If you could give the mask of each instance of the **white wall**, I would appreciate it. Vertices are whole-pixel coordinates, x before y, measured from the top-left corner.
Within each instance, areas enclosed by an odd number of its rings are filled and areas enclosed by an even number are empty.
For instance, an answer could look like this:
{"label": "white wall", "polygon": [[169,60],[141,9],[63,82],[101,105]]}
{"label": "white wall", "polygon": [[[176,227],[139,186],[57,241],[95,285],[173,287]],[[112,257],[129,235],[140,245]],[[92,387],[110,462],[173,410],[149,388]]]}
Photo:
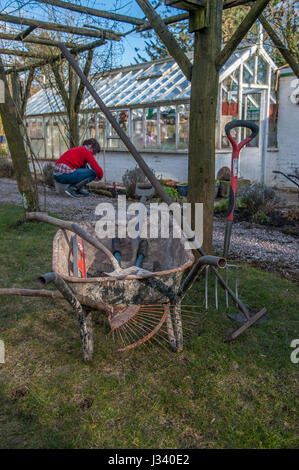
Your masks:
{"label": "white wall", "polygon": [[[185,182],[188,178],[188,164],[187,153],[174,154],[170,153],[163,154],[145,152],[141,154],[148,166],[155,171],[156,176],[166,178],[173,179],[180,182]],[[124,151],[125,152],[114,152],[106,153],[106,180],[109,182],[121,182],[123,174],[125,173],[127,169],[133,169],[137,164],[131,155]],[[104,170],[104,162],[103,153],[97,161]]]}
{"label": "white wall", "polygon": [[273,174],[271,170],[276,170],[288,174],[294,174],[295,169],[299,170],[299,104],[293,104],[291,95],[295,93],[295,89],[299,96],[299,80],[293,75],[283,76],[283,73],[279,81],[279,90],[278,129],[277,137],[278,145],[278,153],[275,158],[273,154],[268,156],[266,162],[266,183],[280,187],[282,186],[295,187],[292,183],[282,176]]}
{"label": "white wall", "polygon": [[[174,154],[170,153],[161,154],[157,153],[142,153],[142,156],[151,169],[152,168],[157,176],[161,175],[165,179],[172,179],[180,182],[184,182],[188,180],[188,162],[187,153]],[[125,152],[106,153],[106,170],[105,172],[107,181],[121,182],[123,175],[127,169],[135,168],[136,164],[132,156]],[[261,170],[261,165],[259,155],[259,149],[255,148],[246,148],[241,151],[240,160],[239,176],[252,181],[259,181]],[[229,148],[227,152],[221,151],[216,151],[216,162],[215,179],[220,168],[224,166],[231,167],[231,152]],[[102,154],[97,162],[104,168],[104,160]]]}

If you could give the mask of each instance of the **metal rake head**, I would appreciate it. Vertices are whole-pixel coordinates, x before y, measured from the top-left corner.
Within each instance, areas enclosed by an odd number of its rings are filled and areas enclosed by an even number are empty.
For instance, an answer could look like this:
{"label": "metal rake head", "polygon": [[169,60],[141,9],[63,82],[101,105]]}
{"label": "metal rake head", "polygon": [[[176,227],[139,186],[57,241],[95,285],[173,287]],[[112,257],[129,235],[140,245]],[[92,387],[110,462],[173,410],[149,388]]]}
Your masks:
{"label": "metal rake head", "polygon": [[203,315],[197,311],[193,311],[195,306],[184,305],[174,306],[167,304],[153,304],[151,305],[122,305],[114,307],[114,313],[110,316],[109,320],[113,341],[116,348],[116,352],[124,352],[135,348],[142,345],[147,346],[154,344],[167,349],[169,352],[169,346],[173,351],[178,351],[182,350],[183,337],[187,337],[193,334],[198,335],[199,326],[201,326]]}

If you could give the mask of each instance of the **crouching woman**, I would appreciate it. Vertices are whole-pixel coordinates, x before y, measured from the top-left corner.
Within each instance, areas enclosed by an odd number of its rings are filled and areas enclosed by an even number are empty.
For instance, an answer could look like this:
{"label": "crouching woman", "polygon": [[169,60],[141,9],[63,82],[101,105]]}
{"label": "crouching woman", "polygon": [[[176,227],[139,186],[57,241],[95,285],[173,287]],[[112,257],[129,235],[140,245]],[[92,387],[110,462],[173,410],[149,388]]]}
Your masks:
{"label": "crouching woman", "polygon": [[83,196],[88,196],[90,193],[82,188],[96,178],[100,180],[103,176],[103,171],[96,161],[94,155],[100,153],[101,149],[99,144],[96,139],[92,138],[84,141],[82,146],[69,149],[56,161],[53,172],[53,178],[59,183],[67,185],[65,191],[70,196],[76,198]]}

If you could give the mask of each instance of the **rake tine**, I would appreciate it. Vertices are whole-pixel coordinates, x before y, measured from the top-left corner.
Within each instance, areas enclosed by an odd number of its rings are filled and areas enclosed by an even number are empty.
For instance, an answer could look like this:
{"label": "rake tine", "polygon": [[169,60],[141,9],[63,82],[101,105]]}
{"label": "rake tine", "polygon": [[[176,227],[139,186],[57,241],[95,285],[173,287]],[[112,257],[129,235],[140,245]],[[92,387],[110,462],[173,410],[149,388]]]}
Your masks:
{"label": "rake tine", "polygon": [[131,343],[130,336],[129,338],[126,330],[123,325],[121,327],[124,335],[129,345],[130,341]]}
{"label": "rake tine", "polygon": [[215,275],[215,305],[217,311],[218,309],[218,279]]}
{"label": "rake tine", "polygon": [[119,342],[120,344],[123,343],[125,347],[125,343],[126,344],[122,336],[120,331],[118,330],[120,329],[116,330],[117,334],[118,334],[120,339]]}
{"label": "rake tine", "polygon": [[146,323],[147,322],[143,323],[145,327],[146,326],[150,328],[154,327],[158,324],[155,322],[151,322],[149,321]]}
{"label": "rake tine", "polygon": [[148,327],[142,326],[136,324],[135,327],[138,331],[139,328],[140,334],[147,336],[146,335],[152,330]]}
{"label": "rake tine", "polygon": [[208,309],[208,284],[209,270],[209,266],[206,266],[205,275],[205,308]]}
{"label": "rake tine", "polygon": [[[235,288],[236,296],[238,299],[238,273],[239,269],[237,265],[236,267],[236,279]],[[236,306],[238,306],[237,303]]]}
{"label": "rake tine", "polygon": [[[226,308],[230,307],[229,306],[228,292],[229,291],[225,290],[226,304]],[[226,266],[225,271],[226,269],[225,276],[225,281],[228,286],[228,266]]]}
{"label": "rake tine", "polygon": [[[131,322],[127,322],[125,326],[131,331],[131,335],[133,339],[134,342],[139,339],[140,339],[137,334],[136,331],[136,330],[131,324]],[[128,330],[128,334],[130,334],[129,332]],[[136,338],[134,336],[135,334]]]}

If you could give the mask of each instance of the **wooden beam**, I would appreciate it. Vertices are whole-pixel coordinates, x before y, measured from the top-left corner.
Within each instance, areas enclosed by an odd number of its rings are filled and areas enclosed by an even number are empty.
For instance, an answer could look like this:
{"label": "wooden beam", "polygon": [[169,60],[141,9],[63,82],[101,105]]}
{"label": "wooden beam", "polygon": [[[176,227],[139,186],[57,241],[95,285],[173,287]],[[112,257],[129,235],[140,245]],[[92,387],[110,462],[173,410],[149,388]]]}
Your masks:
{"label": "wooden beam", "polygon": [[20,50],[12,49],[6,49],[0,48],[0,54],[7,55],[13,55],[22,57],[41,58],[39,59],[44,58],[51,57],[50,55],[40,54],[32,52]]}
{"label": "wooden beam", "polygon": [[280,52],[286,61],[292,69],[295,75],[299,78],[299,64],[295,57],[283,43],[270,24],[262,14],[259,19],[260,19],[262,25],[272,41],[275,46]]}
{"label": "wooden beam", "polygon": [[111,30],[107,30],[103,29],[100,31],[95,31],[85,28],[63,25],[55,23],[41,21],[39,20],[34,20],[22,17],[18,17],[4,14],[0,14],[0,21],[8,22],[9,23],[22,25],[33,26],[37,28],[42,29],[53,31],[67,32],[72,34],[90,37],[100,38],[119,41],[121,39],[122,35]]}
{"label": "wooden beam", "polygon": [[192,66],[190,61],[172,34],[169,32],[167,27],[162,19],[156,12],[148,0],[136,0],[138,4],[148,18],[149,22],[154,30],[166,47],[168,51],[178,64],[181,69],[188,80],[191,80]]}
{"label": "wooden beam", "polygon": [[[31,37],[27,37],[24,39],[19,39],[14,35],[16,34],[6,33],[0,32],[0,39],[2,39],[10,41],[15,41],[27,43],[46,45],[48,46],[57,47],[60,42],[54,40],[36,36]],[[71,42],[67,42],[63,44],[69,48],[73,47],[76,45],[75,44]]]}
{"label": "wooden beam", "polygon": [[27,37],[32,31],[36,29],[36,27],[34,26],[30,26],[23,31],[18,34],[15,38],[15,40],[19,41],[23,41],[23,39]]}
{"label": "wooden beam", "polygon": [[93,16],[110,19],[111,20],[127,23],[137,25],[142,25],[146,22],[144,20],[137,18],[118,14],[107,11],[98,10],[93,8],[88,7],[79,5],[76,5],[72,3],[58,0],[36,0],[37,2],[58,7],[69,10],[87,14]]}
{"label": "wooden beam", "polygon": [[247,5],[250,3],[256,2],[258,0],[224,0],[223,7],[223,9],[233,8],[234,7],[243,5]]}
{"label": "wooden beam", "polygon": [[6,63],[2,63],[2,66],[5,68],[7,68],[16,67],[17,65],[21,65],[18,63],[14,63],[16,64],[8,63],[10,64]]}
{"label": "wooden beam", "polygon": [[219,54],[217,58],[217,63],[218,71],[222,67],[233,53],[259,16],[271,0],[257,0],[256,2],[247,15],[241,23],[235,32],[226,44],[225,46]]}
{"label": "wooden beam", "polygon": [[[34,64],[35,63],[22,67],[21,67],[14,69],[10,69],[6,71],[6,75],[14,72],[22,72],[30,70],[34,68],[39,68],[43,66],[52,64],[59,60],[63,59],[64,58],[61,53],[56,55],[50,56],[46,59]],[[94,41],[86,45],[80,45],[69,50],[73,54],[78,54],[93,49],[102,45],[106,44],[106,41],[103,39],[99,39],[101,40]]]}
{"label": "wooden beam", "polygon": [[[189,13],[183,13],[181,14],[180,14],[168,17],[163,19],[163,20],[166,26],[167,25],[190,19],[189,18]],[[147,31],[148,30],[152,29],[152,27],[147,21],[144,25],[139,26],[135,29],[139,32]]]}

